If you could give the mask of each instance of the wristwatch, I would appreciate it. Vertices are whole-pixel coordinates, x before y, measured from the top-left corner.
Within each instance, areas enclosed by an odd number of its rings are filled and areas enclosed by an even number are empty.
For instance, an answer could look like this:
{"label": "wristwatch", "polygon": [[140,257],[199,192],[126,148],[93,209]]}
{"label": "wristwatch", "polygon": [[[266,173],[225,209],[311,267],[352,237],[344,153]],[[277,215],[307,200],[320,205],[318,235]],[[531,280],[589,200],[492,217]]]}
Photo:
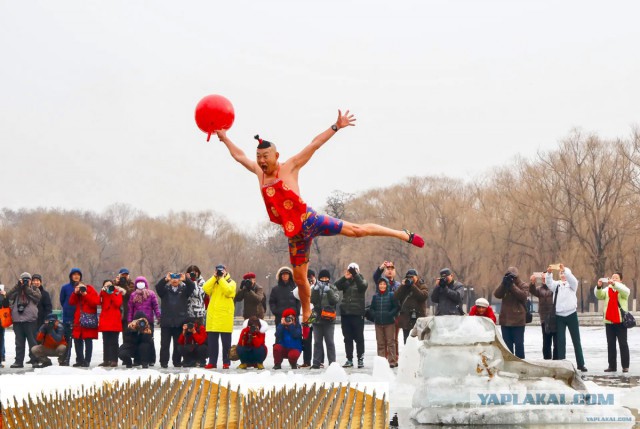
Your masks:
{"label": "wristwatch", "polygon": [[338,130],[338,128],[336,124],[332,124],[331,127],[331,129],[335,132],[339,131]]}

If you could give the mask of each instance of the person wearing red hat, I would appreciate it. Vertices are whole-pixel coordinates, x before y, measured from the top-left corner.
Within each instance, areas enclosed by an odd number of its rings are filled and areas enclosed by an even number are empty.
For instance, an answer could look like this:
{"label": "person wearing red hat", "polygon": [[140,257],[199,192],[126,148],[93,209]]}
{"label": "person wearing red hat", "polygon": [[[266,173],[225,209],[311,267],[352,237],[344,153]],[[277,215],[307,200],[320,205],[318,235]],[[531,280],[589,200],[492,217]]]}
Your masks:
{"label": "person wearing red hat", "polygon": [[356,118],[347,110],[344,114],[338,109],[338,117],[335,123],[315,137],[311,142],[297,154],[282,163],[279,162],[279,155],[274,144],[255,136],[259,142],[255,161],[251,159],[227,137],[225,129],[216,131],[219,140],[223,142],[234,159],[257,176],[262,194],[270,220],[282,226],[289,243],[290,260],[293,267],[293,278],[299,289],[303,320],[307,321],[311,315],[310,297],[311,291],[307,276],[309,256],[313,238],[319,236],[331,236],[339,234],[356,238],[367,236],[386,236],[406,241],[418,247],[424,247],[424,240],[418,235],[406,230],[396,230],[376,224],[356,224],[316,213],[314,209],[307,205],[300,196],[298,177],[300,170],[323,145],[342,128],[355,125]]}
{"label": "person wearing red hat", "polygon": [[264,293],[263,287],[256,283],[256,276],[254,272],[249,272],[244,274],[238,290],[234,299],[235,302],[243,302],[243,318],[246,320],[255,315],[258,319],[264,319],[266,308],[266,297]]}
{"label": "person wearing red hat", "polygon": [[277,370],[281,369],[281,365],[285,357],[289,362],[292,369],[297,369],[297,362],[302,350],[302,330],[300,325],[297,321],[296,311],[292,308],[288,308],[283,311],[281,323],[277,326],[275,336],[276,342],[273,347],[274,363],[273,369]]}

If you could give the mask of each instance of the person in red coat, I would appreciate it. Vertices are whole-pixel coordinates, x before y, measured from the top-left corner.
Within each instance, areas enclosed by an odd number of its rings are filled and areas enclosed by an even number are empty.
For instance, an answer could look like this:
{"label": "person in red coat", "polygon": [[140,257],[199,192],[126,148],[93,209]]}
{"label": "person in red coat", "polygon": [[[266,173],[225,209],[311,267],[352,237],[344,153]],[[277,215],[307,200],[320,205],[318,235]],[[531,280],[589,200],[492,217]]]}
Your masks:
{"label": "person in red coat", "polygon": [[183,360],[182,367],[191,367],[195,366],[204,367],[206,359],[208,355],[207,334],[205,326],[200,323],[200,317],[189,317],[183,325],[183,330],[178,339],[178,347]]}
{"label": "person in red coat", "polygon": [[471,316],[481,316],[489,318],[496,324],[496,317],[494,312],[492,308],[487,300],[483,298],[478,298],[476,301],[474,306],[470,309],[469,314]]}
{"label": "person in red coat", "polygon": [[246,320],[244,329],[241,331],[239,341],[236,349],[241,362],[238,369],[246,369],[250,366],[260,369],[264,369],[263,363],[266,358],[268,351],[265,342],[265,333],[268,328],[267,323],[255,316],[252,316]]}
{"label": "person in red coat", "polygon": [[98,339],[98,325],[97,308],[100,303],[100,298],[93,286],[80,282],[75,288],[69,299],[69,304],[75,307],[74,320],[72,334],[76,351],[76,363],[72,366],[77,367],[89,367],[91,359],[93,344],[93,339]]}
{"label": "person in red coat", "polygon": [[98,366],[109,367],[117,367],[119,345],[118,343],[119,333],[122,332],[122,316],[120,308],[127,292],[124,288],[117,286],[110,280],[105,280],[99,296],[100,298],[101,312],[99,318],[98,330],[102,333],[103,345],[103,362]]}

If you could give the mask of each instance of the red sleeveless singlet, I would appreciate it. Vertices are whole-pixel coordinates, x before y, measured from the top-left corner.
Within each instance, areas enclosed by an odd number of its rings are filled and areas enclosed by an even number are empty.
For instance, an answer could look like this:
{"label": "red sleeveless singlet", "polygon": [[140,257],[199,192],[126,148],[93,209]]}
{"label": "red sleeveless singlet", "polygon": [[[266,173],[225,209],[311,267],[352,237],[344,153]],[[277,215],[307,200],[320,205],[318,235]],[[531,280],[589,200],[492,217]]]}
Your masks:
{"label": "red sleeveless singlet", "polygon": [[272,222],[282,226],[287,237],[292,237],[300,233],[303,223],[306,219],[307,213],[307,206],[305,202],[278,177],[279,171],[279,166],[276,175],[276,181],[270,184],[263,184],[261,191],[269,217]]}

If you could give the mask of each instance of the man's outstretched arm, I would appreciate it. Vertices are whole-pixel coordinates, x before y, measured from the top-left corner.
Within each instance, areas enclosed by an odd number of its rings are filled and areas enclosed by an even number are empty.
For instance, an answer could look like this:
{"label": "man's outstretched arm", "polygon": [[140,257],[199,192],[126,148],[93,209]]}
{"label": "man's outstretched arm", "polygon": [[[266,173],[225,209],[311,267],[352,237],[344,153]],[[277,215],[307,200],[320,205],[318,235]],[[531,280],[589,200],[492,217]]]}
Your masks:
{"label": "man's outstretched arm", "polygon": [[356,120],[353,114],[350,114],[348,109],[344,114],[338,109],[338,118],[335,124],[336,129],[335,130],[331,127],[324,131],[314,138],[310,144],[297,154],[290,158],[287,162],[291,162],[291,164],[294,169],[298,169],[304,166],[310,159],[315,152],[325,143],[340,129],[349,126],[355,126],[355,122]]}
{"label": "man's outstretched arm", "polygon": [[252,160],[237,146],[228,138],[226,134],[226,130],[215,131],[220,141],[226,146],[234,160],[235,160],[245,167],[248,170],[258,175],[260,171],[261,171],[256,161]]}

